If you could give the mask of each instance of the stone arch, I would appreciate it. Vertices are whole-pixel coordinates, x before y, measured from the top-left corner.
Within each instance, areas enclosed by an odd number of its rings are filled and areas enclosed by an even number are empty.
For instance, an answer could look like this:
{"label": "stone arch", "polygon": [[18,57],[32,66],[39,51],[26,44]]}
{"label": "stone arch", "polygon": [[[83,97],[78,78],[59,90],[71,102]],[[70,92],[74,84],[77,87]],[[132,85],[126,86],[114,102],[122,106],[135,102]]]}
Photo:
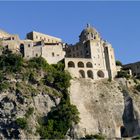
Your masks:
{"label": "stone arch", "polygon": [[92,68],[93,66],[91,62],[87,62],[86,65],[87,68]]}
{"label": "stone arch", "polygon": [[20,52],[23,56],[23,58],[25,54],[24,53],[24,44],[20,44]]}
{"label": "stone arch", "polygon": [[101,70],[100,69],[97,73],[98,77],[103,78],[104,78],[104,72]]}
{"label": "stone arch", "polygon": [[93,72],[90,70],[88,70],[87,73],[88,78],[94,79],[93,78]]}
{"label": "stone arch", "polygon": [[85,74],[84,70],[79,70],[80,78],[85,78]]}
{"label": "stone arch", "polygon": [[78,67],[84,67],[84,63],[80,61],[79,63],[78,61]]}
{"label": "stone arch", "polygon": [[75,65],[73,61],[69,61],[68,63],[68,67],[75,67]]}

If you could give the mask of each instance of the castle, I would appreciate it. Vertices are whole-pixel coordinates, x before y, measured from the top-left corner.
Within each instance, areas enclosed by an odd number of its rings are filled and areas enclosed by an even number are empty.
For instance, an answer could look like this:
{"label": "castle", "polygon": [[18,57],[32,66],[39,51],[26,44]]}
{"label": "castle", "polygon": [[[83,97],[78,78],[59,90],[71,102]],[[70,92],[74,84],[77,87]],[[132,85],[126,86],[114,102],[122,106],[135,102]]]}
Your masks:
{"label": "castle", "polygon": [[111,45],[111,44],[106,41],[102,39],[100,35],[95,28],[92,27],[88,24],[86,28],[82,31],[79,37],[79,42],[78,42],[74,45],[68,45],[65,43],[59,38],[40,33],[34,31],[27,34],[25,40],[21,40],[18,35],[12,35],[1,30],[0,31],[0,45],[9,49],[13,52],[18,53],[20,52],[23,56],[24,58],[29,59],[34,57],[38,57],[40,56],[46,59],[49,64],[55,64],[64,59],[65,65],[65,69],[71,73],[72,77],[79,78],[89,78],[94,79],[111,78],[115,77],[116,73],[117,73],[116,68],[114,50]]}

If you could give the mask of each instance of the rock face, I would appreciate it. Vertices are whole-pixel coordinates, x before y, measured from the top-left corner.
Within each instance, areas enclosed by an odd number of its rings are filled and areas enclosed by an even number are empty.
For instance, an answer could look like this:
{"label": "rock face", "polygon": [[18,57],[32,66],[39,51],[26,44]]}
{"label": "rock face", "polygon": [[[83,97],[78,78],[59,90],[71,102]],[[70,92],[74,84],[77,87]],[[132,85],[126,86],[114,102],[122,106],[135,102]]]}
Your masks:
{"label": "rock face", "polygon": [[[46,94],[41,94],[41,93],[31,98],[26,98],[21,95],[19,97],[19,95],[15,93],[11,93],[7,92],[8,93],[1,93],[0,96],[0,139],[5,139],[5,138],[9,139],[13,138],[18,139],[38,139],[39,137],[40,136],[36,135],[36,130],[38,122],[38,117],[41,116],[46,115],[51,109],[52,106],[53,108],[56,104],[54,100],[51,99],[53,98]],[[28,130],[23,130],[18,127],[17,126],[15,122],[16,118],[21,118],[26,116],[24,115],[28,112],[26,111],[30,108],[33,108],[34,110],[33,114],[31,115],[27,118],[28,126]]]}
{"label": "rock face", "polygon": [[[80,123],[76,126],[74,128],[74,137],[77,138],[83,137],[88,134],[95,134],[100,133],[104,135],[109,138],[122,137],[132,137],[138,135],[140,135],[140,120],[139,122],[140,116],[139,110],[140,108],[140,103],[138,102],[138,98],[140,98],[140,95],[138,94],[135,95],[134,92],[126,87],[126,81],[123,79],[116,81],[109,82],[106,80],[94,81],[89,79],[89,80],[82,79],[82,80],[75,79],[71,81],[70,93],[70,97],[72,104],[76,105],[80,113],[80,119],[81,117]],[[127,90],[122,90],[125,88]]]}
{"label": "rock face", "polygon": [[[131,137],[135,136],[140,135],[140,93],[133,89],[134,84],[131,80],[132,86],[125,83],[129,82],[124,79],[120,79],[110,82],[106,80],[101,80],[97,81],[84,79],[74,79],[71,81],[71,85],[69,89],[70,93],[70,99],[72,104],[76,105],[80,113],[80,123],[72,128],[70,130],[70,138],[79,138],[83,137],[88,134],[96,134],[100,133],[104,135],[108,138],[112,138]],[[54,95],[49,93],[55,89],[49,87],[46,93],[39,91],[41,87],[37,87],[38,91],[37,94],[33,94],[34,90],[32,88],[32,92],[25,92],[28,85],[27,83],[26,86],[22,84],[24,88],[19,90],[14,89],[14,79],[10,87],[7,91],[0,93],[0,139],[13,139],[11,138],[20,139],[39,139],[40,137],[38,133],[37,134],[38,118],[41,116],[46,116],[50,111],[52,107],[56,107],[60,101],[60,97]],[[28,125],[28,129],[22,129],[16,125],[16,118],[22,118],[26,117]],[[35,109],[31,115],[27,115],[29,108]]]}

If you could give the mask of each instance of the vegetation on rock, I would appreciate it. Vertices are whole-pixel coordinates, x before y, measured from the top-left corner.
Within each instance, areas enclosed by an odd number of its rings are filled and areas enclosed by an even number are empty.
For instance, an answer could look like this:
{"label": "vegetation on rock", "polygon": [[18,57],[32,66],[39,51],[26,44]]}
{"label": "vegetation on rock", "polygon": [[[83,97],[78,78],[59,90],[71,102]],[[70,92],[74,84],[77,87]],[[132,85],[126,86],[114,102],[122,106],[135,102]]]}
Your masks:
{"label": "vegetation on rock", "polygon": [[123,70],[120,71],[119,70],[116,77],[119,78],[130,78],[130,76],[127,71]]}
{"label": "vegetation on rock", "polygon": [[38,131],[41,136],[41,138],[46,139],[55,139],[65,138],[65,136],[69,128],[71,128],[73,124],[77,124],[79,121],[79,116],[78,118],[79,113],[76,107],[76,106],[70,104],[70,102],[68,94],[64,97],[62,98],[60,103],[57,107],[52,109],[50,113],[45,118],[41,118],[40,127],[39,125]]}
{"label": "vegetation on rock", "polygon": [[[46,61],[46,60],[41,57],[31,58],[33,59],[28,60],[28,61],[23,59],[20,55],[11,53],[7,51],[3,53],[0,57],[0,92],[2,92],[8,90],[14,92],[14,90],[17,96],[17,100],[20,104],[24,104],[25,102],[25,98],[31,98],[36,95],[40,93],[45,94],[47,94],[52,97],[61,97],[61,100],[59,104],[55,107],[44,117],[45,116],[40,116],[41,120],[43,120],[44,121],[39,122],[39,126],[37,127],[37,131],[40,135],[41,138],[50,138],[48,139],[58,138],[56,139],[64,138],[67,132],[72,126],[73,124],[77,124],[79,121],[79,113],[76,107],[70,103],[69,95],[67,90],[70,85],[70,81],[71,77],[69,73],[68,72],[64,70],[64,63],[61,62],[57,64],[53,65],[49,65]],[[15,124],[20,128],[23,129],[27,129],[29,122],[30,124],[29,118],[33,113],[35,111],[33,107],[29,107],[23,117],[20,117],[15,120]]]}
{"label": "vegetation on rock", "polygon": [[116,66],[122,66],[122,62],[118,60],[116,60]]}
{"label": "vegetation on rock", "polygon": [[23,60],[22,56],[18,55],[19,54],[14,54],[10,52],[5,53],[7,54],[2,54],[0,57],[0,70],[2,70],[6,72],[16,72],[21,70],[23,64]]}
{"label": "vegetation on rock", "polygon": [[17,118],[16,120],[16,124],[22,129],[26,129],[28,125],[27,123],[27,119],[25,118]]}
{"label": "vegetation on rock", "polygon": [[136,88],[140,93],[140,84],[136,86]]}

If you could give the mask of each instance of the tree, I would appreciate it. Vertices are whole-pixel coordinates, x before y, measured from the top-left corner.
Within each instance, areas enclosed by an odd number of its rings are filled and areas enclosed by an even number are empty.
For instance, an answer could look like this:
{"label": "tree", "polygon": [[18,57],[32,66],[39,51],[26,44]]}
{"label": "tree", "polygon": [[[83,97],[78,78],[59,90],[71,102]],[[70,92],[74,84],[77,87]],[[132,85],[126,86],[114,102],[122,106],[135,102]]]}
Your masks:
{"label": "tree", "polygon": [[116,66],[122,66],[122,62],[118,60],[116,60]]}

